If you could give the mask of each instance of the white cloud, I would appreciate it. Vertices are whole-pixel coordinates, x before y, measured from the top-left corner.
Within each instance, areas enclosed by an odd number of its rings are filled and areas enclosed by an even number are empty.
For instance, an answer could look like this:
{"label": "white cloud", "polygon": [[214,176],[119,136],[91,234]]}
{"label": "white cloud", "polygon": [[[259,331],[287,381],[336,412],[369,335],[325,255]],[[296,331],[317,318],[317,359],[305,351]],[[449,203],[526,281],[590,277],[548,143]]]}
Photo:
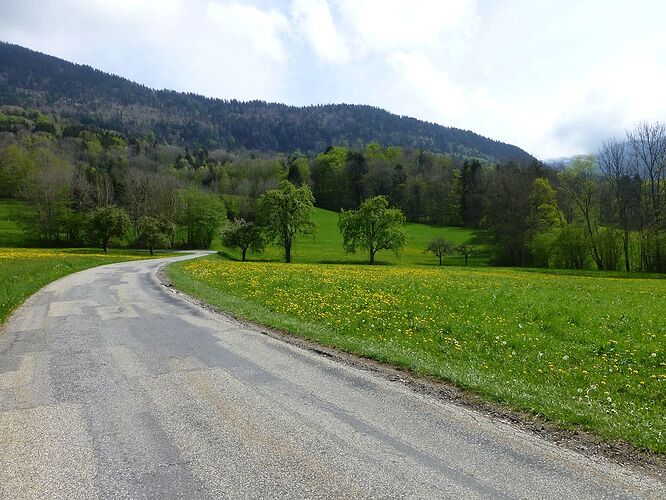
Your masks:
{"label": "white cloud", "polygon": [[638,51],[628,49],[605,61],[589,67],[585,74],[561,82],[551,97],[548,114],[542,120],[549,125],[543,132],[538,148],[554,156],[557,151],[563,154],[594,152],[605,138],[623,136],[625,130],[631,128],[639,121],[663,121],[666,117],[666,103],[661,97],[666,87],[666,65]]}
{"label": "white cloud", "polygon": [[244,5],[239,3],[221,4],[210,2],[207,6],[206,13],[207,21],[215,27],[220,37],[235,37],[239,43],[246,43],[253,47],[256,52],[261,55],[266,55],[277,61],[282,62],[287,59],[287,52],[282,40],[282,35],[288,30],[288,20],[283,14],[276,10],[264,11],[251,5]]}
{"label": "white cloud", "polygon": [[327,0],[294,0],[292,8],[292,14],[295,19],[300,31],[311,46],[318,57],[326,63],[343,64],[349,62],[350,54],[346,42],[336,27]]}
{"label": "white cloud", "polygon": [[348,24],[357,47],[362,51],[377,51],[410,50],[420,48],[436,49],[446,45],[454,45],[461,39],[466,38],[475,30],[476,2],[471,0],[339,0],[338,4],[341,16]]}
{"label": "white cloud", "polygon": [[427,55],[421,52],[408,52],[398,51],[387,56],[386,60],[388,65],[395,73],[387,81],[389,85],[393,84],[399,87],[404,97],[403,105],[407,108],[403,113],[433,119],[438,118],[449,123],[459,121],[465,117],[469,110],[467,91],[459,85],[453,82],[447,73],[435,65]]}

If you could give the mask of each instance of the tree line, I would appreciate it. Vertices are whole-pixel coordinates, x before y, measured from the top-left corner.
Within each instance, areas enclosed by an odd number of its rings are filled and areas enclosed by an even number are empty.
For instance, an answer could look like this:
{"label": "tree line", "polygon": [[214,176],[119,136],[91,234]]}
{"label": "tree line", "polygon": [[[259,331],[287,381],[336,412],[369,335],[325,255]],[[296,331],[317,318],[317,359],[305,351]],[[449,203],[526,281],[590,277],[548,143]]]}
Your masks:
{"label": "tree line", "polygon": [[0,112],[0,197],[26,200],[33,209],[24,223],[27,231],[46,244],[77,245],[99,243],[100,237],[93,216],[100,208],[115,207],[128,215],[123,231],[115,231],[129,244],[180,247],[208,247],[225,221],[242,220],[247,227],[259,223],[261,195],[287,182],[297,187],[308,186],[316,206],[342,213],[359,209],[365,200],[382,197],[389,207],[398,209],[408,221],[437,225],[476,228],[492,242],[493,262],[502,265],[658,272],[666,270],[665,208],[666,134],[663,124],[640,124],[627,133],[627,138],[607,140],[595,155],[577,157],[568,167],[554,167],[535,161],[520,163],[491,163],[479,159],[371,143],[360,149],[336,146],[315,155],[242,152],[183,147],[160,143],[150,136],[127,136],[112,130],[67,124],[35,110],[3,106]]}
{"label": "tree line", "polygon": [[596,154],[576,157],[568,167],[555,169],[538,166],[496,166],[489,171],[485,186],[487,204],[482,224],[489,229],[498,250],[497,261],[511,265],[583,269],[594,266],[597,270],[659,272],[666,272],[664,206],[666,186],[666,127],[660,123],[639,123],[621,139],[612,138],[605,141]]}

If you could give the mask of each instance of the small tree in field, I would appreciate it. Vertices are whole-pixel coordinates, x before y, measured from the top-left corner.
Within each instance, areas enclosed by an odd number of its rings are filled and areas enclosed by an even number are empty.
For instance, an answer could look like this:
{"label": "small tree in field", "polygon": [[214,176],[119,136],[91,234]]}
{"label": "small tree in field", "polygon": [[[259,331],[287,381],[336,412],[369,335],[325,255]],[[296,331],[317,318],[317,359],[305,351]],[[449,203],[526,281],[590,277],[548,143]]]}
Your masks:
{"label": "small tree in field", "polygon": [[221,235],[222,239],[222,243],[225,247],[232,248],[237,248],[241,251],[242,257],[242,261],[246,261],[246,254],[248,250],[259,253],[263,251],[265,244],[264,239],[259,227],[253,222],[248,222],[241,218],[237,218],[223,227]]}
{"label": "small tree in field", "polygon": [[474,254],[475,250],[471,245],[467,243],[464,243],[456,247],[456,251],[462,256],[464,257],[465,261],[465,266],[467,266],[469,257]]}
{"label": "small tree in field", "polygon": [[151,256],[154,255],[154,249],[159,247],[164,248],[169,246],[173,235],[175,231],[175,225],[166,219],[148,216],[143,216],[138,221],[137,228],[139,243],[148,248]]}
{"label": "small tree in field", "polygon": [[382,250],[392,250],[397,256],[406,243],[406,236],[403,227],[406,218],[400,209],[390,208],[385,196],[377,196],[365,200],[357,210],[342,211],[339,216],[338,226],[343,237],[343,246],[346,252],[355,253],[358,248],[364,249],[369,252],[370,264],[375,264],[375,254]]}
{"label": "small tree in field", "polygon": [[430,242],[424,253],[431,253],[439,258],[439,265],[442,266],[442,260],[443,256],[450,254],[454,249],[453,245],[448,241],[441,237],[437,237]]}
{"label": "small tree in field", "polygon": [[95,209],[90,215],[88,222],[88,227],[90,235],[102,245],[104,253],[108,253],[109,245],[109,240],[113,237],[123,238],[131,227],[131,222],[127,213],[124,209],[113,206],[108,206]]}
{"label": "small tree in field", "polygon": [[284,250],[285,262],[291,262],[291,251],[294,240],[297,235],[313,234],[315,227],[311,219],[314,208],[314,198],[309,187],[305,185],[299,188],[287,181],[282,181],[277,189],[267,191],[259,198],[259,212],[261,223],[268,240],[273,241],[282,246]]}

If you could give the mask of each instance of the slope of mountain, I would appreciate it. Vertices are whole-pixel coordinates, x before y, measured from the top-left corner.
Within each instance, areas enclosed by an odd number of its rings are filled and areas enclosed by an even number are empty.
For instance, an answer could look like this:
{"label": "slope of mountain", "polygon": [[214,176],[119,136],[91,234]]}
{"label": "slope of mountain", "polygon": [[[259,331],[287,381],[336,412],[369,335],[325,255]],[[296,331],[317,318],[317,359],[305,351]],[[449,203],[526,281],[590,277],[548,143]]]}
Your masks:
{"label": "slope of mountain", "polygon": [[381,143],[477,157],[493,161],[531,161],[533,157],[518,147],[490,139],[475,133],[393,114],[378,108],[362,105],[335,104],[298,107],[260,101],[245,102],[207,98],[203,96],[166,90],[155,90],[123,78],[85,66],[72,63],[15,45],[0,42],[0,104],[9,104],[35,108],[53,114],[66,121],[118,130],[129,135],[154,135],[157,140],[176,144],[205,147],[285,152],[300,150],[304,152],[319,152],[332,145],[361,146],[373,141]]}

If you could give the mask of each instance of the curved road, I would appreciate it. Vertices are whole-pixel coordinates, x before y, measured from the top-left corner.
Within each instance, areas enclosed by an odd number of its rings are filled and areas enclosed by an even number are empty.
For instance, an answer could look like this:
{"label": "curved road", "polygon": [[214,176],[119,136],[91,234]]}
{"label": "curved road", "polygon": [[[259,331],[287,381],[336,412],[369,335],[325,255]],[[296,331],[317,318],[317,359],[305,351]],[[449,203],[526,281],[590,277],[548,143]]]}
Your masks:
{"label": "curved road", "polygon": [[10,320],[0,338],[0,498],[200,498],[346,497],[475,498],[551,498],[666,497],[664,484],[624,468],[561,449],[530,434],[467,409],[417,394],[402,385],[256,333],[233,321],[216,316],[178,297],[160,284],[155,274],[166,259],[115,264],[80,272],[54,282],[32,297]]}

